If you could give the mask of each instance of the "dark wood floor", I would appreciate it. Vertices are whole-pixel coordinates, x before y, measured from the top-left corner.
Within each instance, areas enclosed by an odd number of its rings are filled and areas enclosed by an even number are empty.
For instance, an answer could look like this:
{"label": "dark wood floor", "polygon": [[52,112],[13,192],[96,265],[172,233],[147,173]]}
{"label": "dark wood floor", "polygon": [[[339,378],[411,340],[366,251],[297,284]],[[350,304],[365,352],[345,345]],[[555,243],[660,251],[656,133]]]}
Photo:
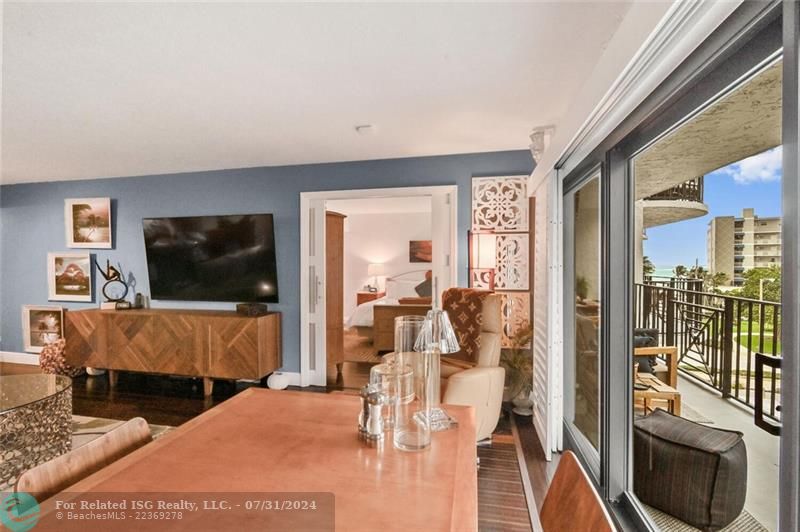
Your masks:
{"label": "dark wood floor", "polygon": [[[149,423],[161,425],[178,426],[245,389],[260,384],[229,381],[215,381],[213,397],[204,398],[203,393],[202,379],[198,379],[120,372],[116,389],[109,390],[107,375],[93,377],[85,375],[73,379],[73,413],[77,415],[124,420],[139,416],[145,418]],[[39,372],[38,366],[0,363],[0,374],[9,374]],[[324,389],[316,389],[311,391],[324,391]]]}
{"label": "dark wood floor", "polygon": [[554,453],[550,462],[547,461],[531,417],[517,416],[513,414],[515,418],[515,423],[518,433],[519,441],[527,467],[534,499],[537,506],[537,511],[541,509],[548,487],[558,465],[560,455]]}
{"label": "dark wood floor", "polygon": [[354,362],[346,361],[342,363],[342,369],[339,373],[335,365],[329,365],[327,369],[327,385],[330,390],[358,390],[368,383],[370,368],[376,364],[367,362]]}

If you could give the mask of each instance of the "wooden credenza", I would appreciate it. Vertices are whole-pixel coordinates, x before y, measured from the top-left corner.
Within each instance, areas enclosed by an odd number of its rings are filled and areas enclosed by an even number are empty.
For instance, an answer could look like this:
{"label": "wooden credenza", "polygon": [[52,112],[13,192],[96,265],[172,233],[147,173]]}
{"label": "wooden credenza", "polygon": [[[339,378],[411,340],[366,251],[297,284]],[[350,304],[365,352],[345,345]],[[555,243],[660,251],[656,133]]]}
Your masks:
{"label": "wooden credenza", "polygon": [[117,370],[187,376],[204,378],[204,394],[211,395],[214,379],[261,379],[282,366],[281,343],[281,315],[275,311],[261,317],[246,317],[231,311],[177,310],[170,309],[108,310],[93,309],[65,312],[65,325],[66,357],[69,364],[78,367],[108,368],[111,385],[115,384]]}

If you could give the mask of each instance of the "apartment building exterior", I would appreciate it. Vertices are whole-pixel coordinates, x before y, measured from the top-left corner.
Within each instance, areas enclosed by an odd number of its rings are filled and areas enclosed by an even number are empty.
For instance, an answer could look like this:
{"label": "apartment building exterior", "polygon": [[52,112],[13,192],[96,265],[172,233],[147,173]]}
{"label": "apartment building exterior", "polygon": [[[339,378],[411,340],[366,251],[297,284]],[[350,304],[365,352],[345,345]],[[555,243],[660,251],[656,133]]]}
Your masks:
{"label": "apartment building exterior", "polygon": [[758,217],[753,208],[745,208],[741,217],[728,216],[716,217],[710,221],[707,233],[708,270],[712,273],[725,273],[734,286],[740,286],[744,283],[743,273],[751,268],[781,265],[781,217]]}

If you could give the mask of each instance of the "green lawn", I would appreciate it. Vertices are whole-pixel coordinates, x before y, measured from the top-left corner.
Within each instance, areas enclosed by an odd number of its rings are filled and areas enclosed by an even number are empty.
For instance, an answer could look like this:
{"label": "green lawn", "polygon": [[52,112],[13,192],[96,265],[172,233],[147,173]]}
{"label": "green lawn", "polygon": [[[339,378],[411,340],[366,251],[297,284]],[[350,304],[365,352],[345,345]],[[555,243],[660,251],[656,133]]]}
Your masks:
{"label": "green lawn", "polygon": [[[749,322],[743,322],[740,331],[734,328],[734,335],[738,337],[739,343],[746,349],[748,345],[748,331],[752,330],[752,336],[750,339],[750,346],[752,351],[759,351],[760,345],[760,322],[752,322],[752,329]],[[764,330],[764,338],[763,353],[768,354],[772,353],[774,338],[773,331],[771,325],[765,325]],[[780,341],[778,340],[776,353],[781,354],[781,348]]]}
{"label": "green lawn", "polygon": [[[773,354],[773,338],[771,334],[769,336],[765,334],[762,353],[767,354]],[[751,351],[759,351],[761,346],[759,336],[754,333],[750,342]],[[748,342],[748,338],[746,334],[744,334],[739,337],[739,343],[746,349]],[[781,354],[781,345],[779,340],[777,343],[777,354]]]}

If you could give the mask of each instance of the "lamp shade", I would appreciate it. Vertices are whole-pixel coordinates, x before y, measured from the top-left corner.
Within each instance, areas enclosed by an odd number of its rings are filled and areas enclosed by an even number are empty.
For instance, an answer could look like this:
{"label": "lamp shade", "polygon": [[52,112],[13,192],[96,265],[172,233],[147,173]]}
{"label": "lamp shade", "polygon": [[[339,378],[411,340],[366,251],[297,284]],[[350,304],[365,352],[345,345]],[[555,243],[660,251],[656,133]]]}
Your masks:
{"label": "lamp shade", "polygon": [[378,263],[370,263],[368,266],[368,273],[367,271],[368,276],[379,276],[384,275],[384,264]]}
{"label": "lamp shade", "polygon": [[497,252],[496,245],[496,235],[492,233],[472,233],[472,249],[471,267],[475,269],[492,269],[496,268],[496,256]]}
{"label": "lamp shade", "polygon": [[449,354],[458,352],[460,349],[457,336],[453,328],[446,311],[435,309],[427,312],[422,331],[417,339],[414,347],[416,351],[426,351],[432,349],[438,349],[441,354]]}

